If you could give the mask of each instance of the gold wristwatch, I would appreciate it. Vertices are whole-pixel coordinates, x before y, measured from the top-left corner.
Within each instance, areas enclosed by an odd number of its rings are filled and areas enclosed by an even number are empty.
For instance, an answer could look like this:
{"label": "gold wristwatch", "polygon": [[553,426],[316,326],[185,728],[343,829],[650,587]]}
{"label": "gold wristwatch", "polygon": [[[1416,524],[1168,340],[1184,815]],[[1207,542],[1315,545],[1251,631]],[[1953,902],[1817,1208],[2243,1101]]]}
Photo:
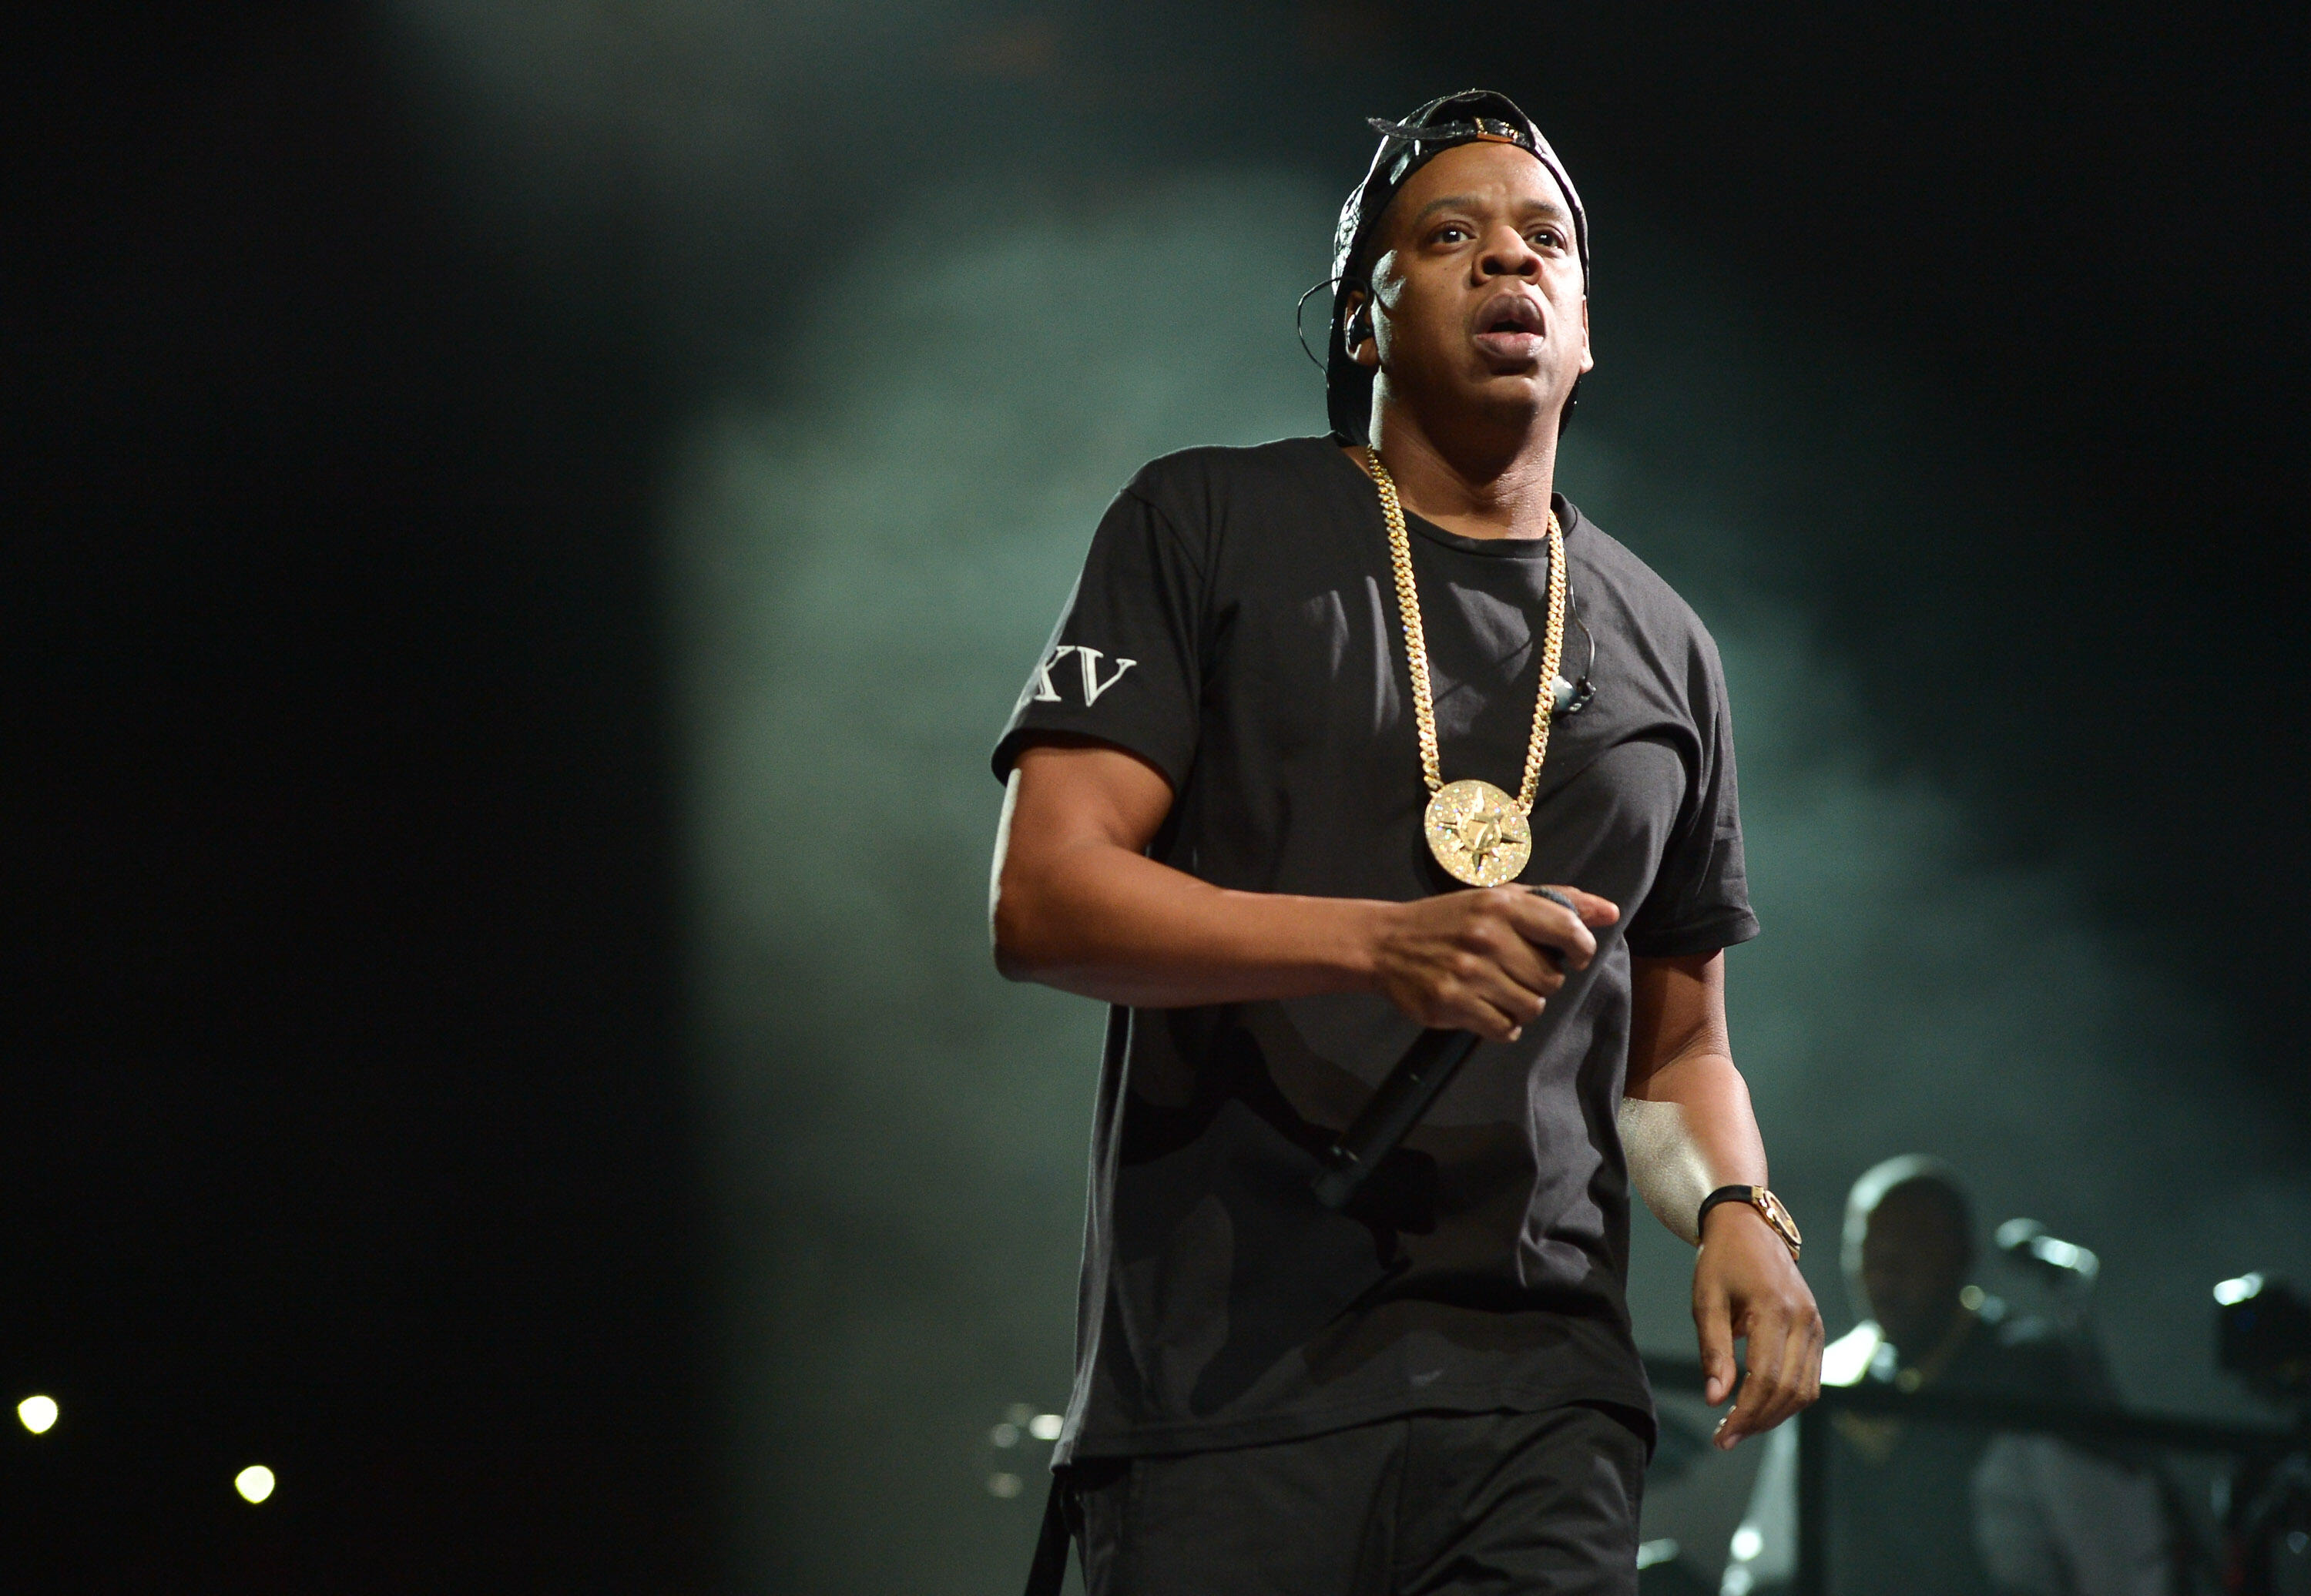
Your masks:
{"label": "gold wristwatch", "polygon": [[1785,1207],[1769,1190],[1763,1186],[1727,1185],[1710,1193],[1701,1203],[1696,1224],[1696,1236],[1713,1207],[1724,1202],[1740,1202],[1754,1208],[1789,1248],[1794,1262],[1801,1252],[1801,1235]]}

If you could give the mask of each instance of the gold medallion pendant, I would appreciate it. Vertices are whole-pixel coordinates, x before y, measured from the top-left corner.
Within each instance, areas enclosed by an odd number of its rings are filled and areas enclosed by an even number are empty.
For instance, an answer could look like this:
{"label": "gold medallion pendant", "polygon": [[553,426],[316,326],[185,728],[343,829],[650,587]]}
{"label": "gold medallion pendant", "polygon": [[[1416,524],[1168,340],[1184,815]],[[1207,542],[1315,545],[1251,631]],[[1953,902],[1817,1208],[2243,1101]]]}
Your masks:
{"label": "gold medallion pendant", "polygon": [[1516,879],[1530,860],[1530,817],[1548,745],[1566,608],[1565,559],[1562,529],[1553,510],[1548,518],[1548,594],[1538,697],[1519,794],[1513,796],[1484,780],[1443,781],[1426,650],[1408,530],[1396,485],[1374,449],[1364,454],[1380,496],[1405,644],[1423,778],[1432,794],[1423,826],[1431,852],[1447,874],[1476,887],[1496,885]]}
{"label": "gold medallion pendant", "polygon": [[1425,828],[1430,850],[1443,868],[1458,880],[1477,886],[1497,885],[1515,879],[1525,868],[1531,852],[1530,823],[1510,795],[1482,780],[1466,779],[1445,785],[1434,795],[1426,811]]}

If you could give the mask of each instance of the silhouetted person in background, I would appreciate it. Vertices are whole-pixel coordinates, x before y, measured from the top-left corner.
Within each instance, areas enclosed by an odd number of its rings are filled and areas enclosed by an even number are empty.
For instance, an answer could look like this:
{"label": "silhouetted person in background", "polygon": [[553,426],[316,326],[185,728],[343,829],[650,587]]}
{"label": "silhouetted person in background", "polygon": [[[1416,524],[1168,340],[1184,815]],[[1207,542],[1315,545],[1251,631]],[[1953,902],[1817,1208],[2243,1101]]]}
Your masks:
{"label": "silhouetted person in background", "polygon": [[[2164,1596],[2172,1589],[2162,1493],[2153,1473],[2048,1437],[1842,1411],[1830,1417],[1829,1589],[1851,1596]],[[1975,1234],[1970,1203],[1949,1170],[1932,1158],[1907,1155],[1874,1166],[1855,1183],[1847,1203],[1843,1263],[1863,1321],[1825,1350],[1825,1386],[1879,1382],[1905,1392],[1940,1391],[2089,1404],[2113,1403],[2116,1397],[2091,1346],[2038,1320],[2016,1316],[1971,1282]],[[1722,1587],[1725,1596],[1785,1590],[1794,1572],[1796,1437],[1784,1432],[1770,1446]]]}

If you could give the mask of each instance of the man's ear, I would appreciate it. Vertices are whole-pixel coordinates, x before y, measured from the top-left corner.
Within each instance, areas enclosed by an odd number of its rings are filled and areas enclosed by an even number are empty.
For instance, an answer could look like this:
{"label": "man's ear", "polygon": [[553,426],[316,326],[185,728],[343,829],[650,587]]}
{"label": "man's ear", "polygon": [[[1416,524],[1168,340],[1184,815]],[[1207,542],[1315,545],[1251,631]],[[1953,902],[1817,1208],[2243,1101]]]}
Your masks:
{"label": "man's ear", "polygon": [[1590,324],[1588,302],[1584,295],[1581,304],[1582,355],[1580,371],[1584,374],[1594,369],[1595,362],[1590,342]]}
{"label": "man's ear", "polygon": [[1369,371],[1376,371],[1379,364],[1377,346],[1371,322],[1372,298],[1368,288],[1347,289],[1347,308],[1344,327],[1344,341],[1351,359],[1359,366]]}

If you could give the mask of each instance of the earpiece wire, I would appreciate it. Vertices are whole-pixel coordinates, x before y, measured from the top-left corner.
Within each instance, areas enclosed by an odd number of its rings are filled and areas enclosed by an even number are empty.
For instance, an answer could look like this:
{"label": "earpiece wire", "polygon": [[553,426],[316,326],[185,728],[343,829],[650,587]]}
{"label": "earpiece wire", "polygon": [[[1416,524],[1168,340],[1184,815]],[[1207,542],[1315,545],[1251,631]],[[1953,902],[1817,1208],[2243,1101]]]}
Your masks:
{"label": "earpiece wire", "polygon": [[1326,371],[1325,362],[1314,354],[1305,342],[1304,318],[1305,300],[1323,289],[1334,287],[1345,280],[1338,275],[1314,283],[1304,292],[1295,302],[1295,338],[1312,363],[1321,371]]}

